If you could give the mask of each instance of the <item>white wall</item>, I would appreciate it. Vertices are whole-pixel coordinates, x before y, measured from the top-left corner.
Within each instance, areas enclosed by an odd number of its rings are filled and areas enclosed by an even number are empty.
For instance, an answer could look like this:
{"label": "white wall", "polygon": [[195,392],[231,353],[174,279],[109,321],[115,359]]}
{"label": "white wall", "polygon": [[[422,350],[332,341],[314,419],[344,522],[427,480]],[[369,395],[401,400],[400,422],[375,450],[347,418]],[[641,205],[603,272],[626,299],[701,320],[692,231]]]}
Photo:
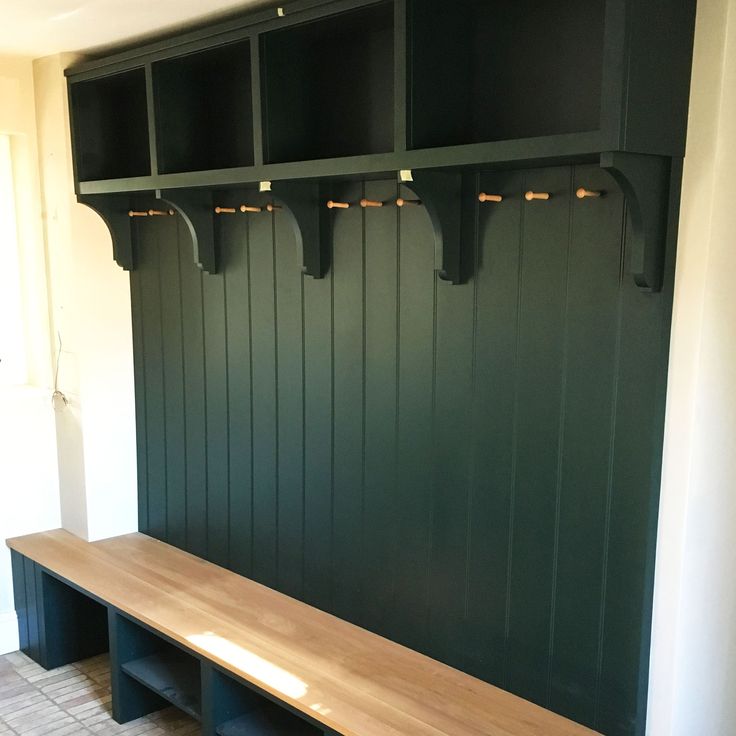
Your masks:
{"label": "white wall", "polygon": [[[41,218],[32,63],[30,59],[0,56],[0,133],[10,134],[15,184],[15,220],[17,224],[18,254],[22,330],[25,336],[22,372],[15,376],[15,385],[0,385],[0,653],[17,649],[17,625],[12,598],[12,583],[9,552],[1,541],[10,537],[59,526],[60,521],[54,416],[51,404],[51,349],[46,278],[46,262]],[[5,262],[2,267],[9,268],[11,263]]]}
{"label": "white wall", "polygon": [[676,282],[656,582],[648,732],[653,736],[734,736],[736,732],[736,177],[736,4],[733,0],[699,0],[695,59]]}

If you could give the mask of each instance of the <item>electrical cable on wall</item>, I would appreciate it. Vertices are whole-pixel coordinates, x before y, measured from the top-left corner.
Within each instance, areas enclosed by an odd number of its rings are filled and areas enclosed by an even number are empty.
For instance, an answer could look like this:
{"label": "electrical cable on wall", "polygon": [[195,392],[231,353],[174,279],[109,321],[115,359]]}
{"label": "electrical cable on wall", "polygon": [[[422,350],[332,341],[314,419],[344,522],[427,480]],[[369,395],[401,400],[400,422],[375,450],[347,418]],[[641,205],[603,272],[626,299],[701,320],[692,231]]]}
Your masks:
{"label": "electrical cable on wall", "polygon": [[63,392],[60,391],[58,387],[58,381],[60,362],[62,350],[62,341],[60,332],[57,332],[58,342],[58,348],[54,380],[54,390],[51,398],[52,400],[52,405],[55,411],[62,411],[68,406],[69,401]]}

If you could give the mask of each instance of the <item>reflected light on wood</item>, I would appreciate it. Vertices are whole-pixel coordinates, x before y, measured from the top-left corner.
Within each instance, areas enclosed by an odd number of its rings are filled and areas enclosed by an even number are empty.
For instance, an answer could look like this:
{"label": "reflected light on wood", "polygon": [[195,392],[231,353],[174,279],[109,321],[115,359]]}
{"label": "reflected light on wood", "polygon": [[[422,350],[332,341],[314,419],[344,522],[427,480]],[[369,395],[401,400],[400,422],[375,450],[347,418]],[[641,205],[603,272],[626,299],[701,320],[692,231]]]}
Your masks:
{"label": "reflected light on wood", "polygon": [[186,637],[189,642],[220,660],[227,662],[275,690],[291,698],[300,699],[308,693],[308,686],[301,679],[263,658],[224,638],[212,632],[206,632]]}

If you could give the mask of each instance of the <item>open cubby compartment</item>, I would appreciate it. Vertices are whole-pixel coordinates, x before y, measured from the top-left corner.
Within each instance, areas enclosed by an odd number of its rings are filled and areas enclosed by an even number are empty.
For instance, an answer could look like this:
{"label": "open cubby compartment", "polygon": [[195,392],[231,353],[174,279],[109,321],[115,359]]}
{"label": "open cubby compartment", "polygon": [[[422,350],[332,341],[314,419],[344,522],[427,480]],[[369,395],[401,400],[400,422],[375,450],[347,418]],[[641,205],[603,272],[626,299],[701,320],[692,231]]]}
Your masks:
{"label": "open cubby compartment", "polygon": [[443,0],[411,0],[409,65],[416,72],[410,75],[409,144],[415,149],[595,131],[600,129],[605,14],[607,0],[567,0],[562,3],[521,0],[509,3],[497,3],[486,0],[465,0],[461,3],[448,3]]}
{"label": "open cubby compartment", "polygon": [[125,178],[151,175],[151,169],[145,69],[138,68],[123,72],[85,81],[75,82],[71,85],[70,99],[73,136],[78,180],[83,181]]}
{"label": "open cubby compartment", "polygon": [[216,736],[323,736],[325,730],[305,720],[291,711],[239,682],[229,675],[213,667],[210,672],[213,721]]}
{"label": "open cubby compartment", "polygon": [[371,6],[264,34],[261,40],[262,87],[264,96],[264,144],[266,163],[277,163],[391,152],[394,148],[394,2],[382,2]]}
{"label": "open cubby compartment", "polygon": [[[147,705],[135,717],[157,709],[148,696],[141,693],[141,686],[158,698],[161,707],[170,703],[197,720],[202,719],[200,662],[197,657],[124,616],[117,614],[115,618],[115,642],[113,667],[119,668],[118,692],[113,694],[124,704],[139,701]],[[123,718],[118,722],[125,722],[129,718]]]}
{"label": "open cubby compartment", "polygon": [[153,63],[154,94],[156,111],[158,167],[159,173],[173,173],[252,166],[254,162],[250,41],[244,40]]}

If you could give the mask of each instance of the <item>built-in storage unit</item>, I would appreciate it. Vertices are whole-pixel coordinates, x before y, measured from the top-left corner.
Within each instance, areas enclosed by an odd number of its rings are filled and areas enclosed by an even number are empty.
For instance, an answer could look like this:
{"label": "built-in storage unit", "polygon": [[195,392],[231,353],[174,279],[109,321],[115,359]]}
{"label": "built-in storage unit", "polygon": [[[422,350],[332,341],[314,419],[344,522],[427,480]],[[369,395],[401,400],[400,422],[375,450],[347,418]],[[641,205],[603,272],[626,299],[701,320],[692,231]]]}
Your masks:
{"label": "built-in storage unit", "polygon": [[[115,258],[131,275],[137,397],[140,529],[614,736],[641,736],[645,725],[649,639],[669,327],[696,1],[591,0],[494,2],[484,0],[297,0],[69,69],[78,199],[100,213],[112,231]],[[248,732],[269,710],[236,708],[216,723],[221,735]],[[148,675],[125,673],[139,685]]]}
{"label": "built-in storage unit", "polygon": [[246,40],[153,63],[154,95],[156,102],[156,135],[159,173],[167,173],[246,167],[254,165],[250,45]]}
{"label": "built-in storage unit", "polygon": [[276,163],[390,152],[394,149],[394,10],[392,2],[384,2],[362,9],[264,34],[262,39],[265,157],[267,163]]}
{"label": "built-in storage unit", "polygon": [[490,3],[485,0],[469,0],[458,5],[437,0],[412,0],[412,21],[409,26],[411,78],[410,141],[414,149],[597,131],[601,128],[601,91],[603,68],[605,0],[568,0],[562,3],[546,3],[535,0],[520,0],[510,3]]}
{"label": "built-in storage unit", "polygon": [[71,114],[74,122],[73,141],[76,166],[76,175],[79,180],[112,179],[151,175],[145,71],[142,67],[81,82],[70,87]]}

